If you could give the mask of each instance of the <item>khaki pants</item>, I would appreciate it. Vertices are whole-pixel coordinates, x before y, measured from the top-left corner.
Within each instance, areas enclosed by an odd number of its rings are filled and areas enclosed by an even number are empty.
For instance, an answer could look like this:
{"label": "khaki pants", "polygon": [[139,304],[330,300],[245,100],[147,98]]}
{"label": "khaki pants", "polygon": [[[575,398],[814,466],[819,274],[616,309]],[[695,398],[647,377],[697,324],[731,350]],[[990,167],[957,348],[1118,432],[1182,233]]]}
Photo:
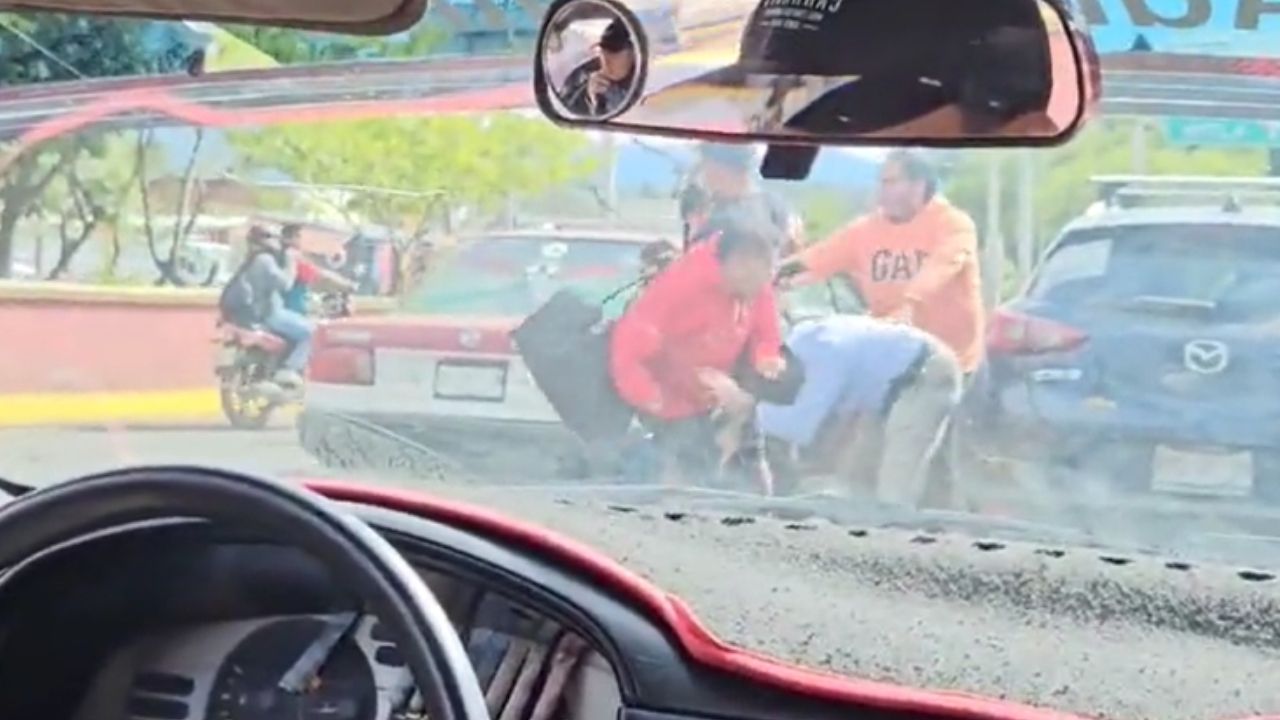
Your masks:
{"label": "khaki pants", "polygon": [[961,372],[953,354],[935,345],[898,387],[897,397],[891,397],[883,413],[864,413],[851,423],[849,441],[845,443],[838,456],[836,469],[841,478],[860,487],[871,485],[877,499],[886,504],[912,508],[919,505],[925,493],[931,465],[944,437],[947,423],[961,393]]}

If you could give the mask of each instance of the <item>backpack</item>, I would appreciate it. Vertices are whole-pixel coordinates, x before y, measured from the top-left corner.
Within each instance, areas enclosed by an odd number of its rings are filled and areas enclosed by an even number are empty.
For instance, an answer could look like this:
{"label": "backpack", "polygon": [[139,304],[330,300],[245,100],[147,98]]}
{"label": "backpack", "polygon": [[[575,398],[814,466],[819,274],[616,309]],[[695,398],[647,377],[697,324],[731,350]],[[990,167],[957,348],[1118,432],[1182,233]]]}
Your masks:
{"label": "backpack", "polygon": [[223,288],[219,296],[218,305],[220,315],[223,320],[232,324],[242,326],[253,325],[261,320],[254,301],[253,290],[249,283],[245,281],[245,275],[256,254],[245,260]]}

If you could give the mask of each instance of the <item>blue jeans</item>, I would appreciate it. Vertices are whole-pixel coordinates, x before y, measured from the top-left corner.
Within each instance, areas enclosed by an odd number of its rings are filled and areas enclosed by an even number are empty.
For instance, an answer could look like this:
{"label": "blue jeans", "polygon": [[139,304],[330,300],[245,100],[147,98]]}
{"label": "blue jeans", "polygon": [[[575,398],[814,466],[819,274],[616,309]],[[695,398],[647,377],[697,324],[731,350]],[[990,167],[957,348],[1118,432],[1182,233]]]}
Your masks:
{"label": "blue jeans", "polygon": [[291,347],[282,364],[284,368],[299,372],[304,370],[309,356],[314,325],[306,316],[282,308],[273,311],[266,319],[265,326],[273,333],[278,335],[288,341]]}

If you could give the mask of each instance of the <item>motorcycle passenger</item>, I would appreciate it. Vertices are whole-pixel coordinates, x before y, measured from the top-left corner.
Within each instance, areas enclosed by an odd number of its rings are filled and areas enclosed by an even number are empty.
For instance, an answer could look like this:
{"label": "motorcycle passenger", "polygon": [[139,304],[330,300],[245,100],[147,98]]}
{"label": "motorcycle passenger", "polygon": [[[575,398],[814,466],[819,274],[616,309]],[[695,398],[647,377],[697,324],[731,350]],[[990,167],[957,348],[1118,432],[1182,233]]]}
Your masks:
{"label": "motorcycle passenger", "polygon": [[725,469],[740,470],[769,493],[773,484],[759,442],[743,442],[733,433],[753,434],[755,399],[731,376],[744,354],[762,377],[777,378],[785,368],[781,347],[779,321],[772,285],[775,238],[767,229],[730,218],[716,237],[701,243],[674,260],[645,287],[616,323],[610,341],[610,374],[621,398],[636,410],[642,424],[651,432],[666,474],[703,481],[720,477]]}
{"label": "motorcycle passenger", "polygon": [[801,452],[809,457],[833,451],[836,474],[849,490],[856,484],[870,483],[875,497],[885,504],[916,508],[924,498],[931,464],[943,440],[948,418],[960,396],[962,371],[956,356],[946,345],[928,333],[906,325],[855,315],[838,315],[800,322],[788,333],[787,344],[806,368],[805,381],[793,404],[786,406],[760,404],[757,420],[766,437],[769,455],[782,484],[788,484],[795,471],[788,460]]}

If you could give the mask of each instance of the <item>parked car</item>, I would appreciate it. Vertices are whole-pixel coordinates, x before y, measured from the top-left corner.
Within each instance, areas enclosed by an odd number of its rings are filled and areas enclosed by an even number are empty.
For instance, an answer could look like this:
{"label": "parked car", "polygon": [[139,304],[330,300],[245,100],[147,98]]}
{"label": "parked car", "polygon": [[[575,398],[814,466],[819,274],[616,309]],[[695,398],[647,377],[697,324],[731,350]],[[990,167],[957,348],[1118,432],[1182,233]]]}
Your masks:
{"label": "parked car", "polygon": [[[986,361],[965,401],[961,426],[966,447],[979,456],[1037,470],[1049,489],[1065,499],[1077,494],[1082,477],[1140,503],[1169,495],[1232,497],[1280,503],[1280,263],[1280,209],[1246,204],[1230,195],[1280,190],[1280,181],[1229,182],[1220,178],[1112,178],[1103,183],[1106,199],[1061,231],[1021,295],[996,310],[989,324]],[[1150,204],[1157,197],[1176,200],[1175,206]]]}
{"label": "parked car", "polygon": [[[642,248],[660,238],[650,234],[597,229],[583,230],[544,229],[506,232],[462,240],[454,247],[437,249],[419,285],[406,296],[400,311],[385,317],[353,317],[322,326],[315,335],[299,432],[304,448],[323,459],[333,459],[332,434],[336,426],[353,418],[390,428],[453,461],[478,470],[513,466],[527,477],[584,473],[578,441],[563,426],[516,353],[508,334],[558,289],[568,286],[591,298],[601,299],[633,280],[640,272]],[[518,458],[507,450],[523,448]]]}

